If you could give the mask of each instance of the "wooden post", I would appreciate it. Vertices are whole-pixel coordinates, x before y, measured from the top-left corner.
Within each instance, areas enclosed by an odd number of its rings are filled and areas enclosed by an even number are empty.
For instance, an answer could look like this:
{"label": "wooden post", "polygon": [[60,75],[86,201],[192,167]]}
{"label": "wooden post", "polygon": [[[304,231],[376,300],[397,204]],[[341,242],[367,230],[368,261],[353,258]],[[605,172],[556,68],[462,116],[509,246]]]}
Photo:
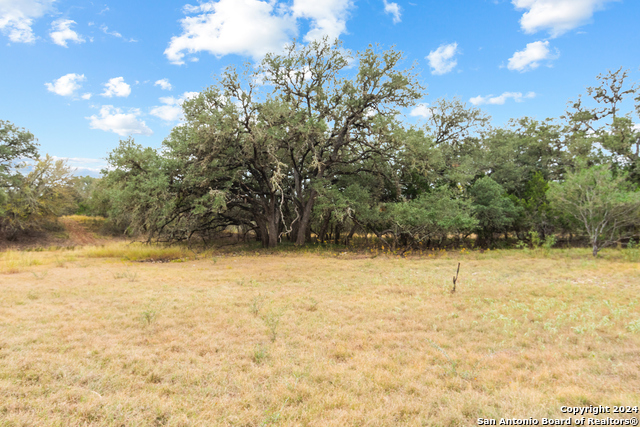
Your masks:
{"label": "wooden post", "polygon": [[455,276],[453,276],[453,288],[451,291],[451,293],[454,293],[456,290],[456,283],[457,281],[460,268],[460,261],[458,264],[457,271]]}

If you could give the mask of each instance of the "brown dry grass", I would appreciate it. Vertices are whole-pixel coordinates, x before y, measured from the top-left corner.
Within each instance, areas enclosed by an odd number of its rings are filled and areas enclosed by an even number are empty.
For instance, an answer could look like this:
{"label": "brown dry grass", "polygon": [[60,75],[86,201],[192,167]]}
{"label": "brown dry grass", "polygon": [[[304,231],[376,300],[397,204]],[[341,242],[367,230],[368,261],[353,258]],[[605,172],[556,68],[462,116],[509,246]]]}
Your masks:
{"label": "brown dry grass", "polygon": [[[352,259],[322,255],[219,256],[179,263],[133,263],[114,258],[92,258],[98,253],[88,250],[29,253],[24,266],[0,275],[0,425],[5,426],[148,426],[224,426],[307,425],[311,426],[476,425],[476,418],[567,418],[559,409],[561,405],[637,405],[640,386],[640,269],[637,263],[603,259],[592,260],[575,251],[553,252],[547,257],[519,252],[451,254],[428,258],[401,259],[384,257]],[[458,260],[463,261],[457,293],[450,294],[451,282]]]}

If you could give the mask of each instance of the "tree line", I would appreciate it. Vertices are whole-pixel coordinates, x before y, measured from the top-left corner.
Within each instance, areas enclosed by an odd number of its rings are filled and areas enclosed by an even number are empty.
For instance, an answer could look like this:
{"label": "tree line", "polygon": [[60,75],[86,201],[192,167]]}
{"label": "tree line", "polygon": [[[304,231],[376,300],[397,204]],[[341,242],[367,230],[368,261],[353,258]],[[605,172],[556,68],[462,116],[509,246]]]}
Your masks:
{"label": "tree line", "polygon": [[[622,68],[597,76],[598,84],[569,104],[565,115],[554,120],[514,119],[503,127],[493,127],[487,114],[456,99],[435,102],[423,127],[402,122],[400,112],[413,106],[425,95],[413,68],[402,68],[402,54],[394,50],[381,51],[373,47],[355,54],[325,40],[301,46],[294,42],[281,54],[268,54],[259,65],[227,69],[213,85],[183,104],[184,122],[173,129],[159,150],[141,146],[129,137],[108,155],[109,166],[83,202],[92,212],[108,215],[115,224],[146,239],[170,242],[201,240],[209,242],[230,226],[259,240],[265,248],[287,241],[302,245],[313,240],[347,243],[355,236],[375,236],[376,242],[394,250],[460,244],[470,239],[484,248],[514,240],[554,242],[558,235],[584,237],[593,248],[594,256],[603,247],[638,237],[640,229],[640,131],[632,119],[640,115],[640,93]],[[22,158],[33,154],[25,144]],[[7,213],[1,212],[5,229]]]}
{"label": "tree line", "polygon": [[95,206],[97,184],[101,180],[86,176],[82,177],[73,175],[73,171],[64,160],[40,155],[37,141],[32,133],[7,121],[0,120],[0,237],[10,241],[18,239],[19,233],[44,230],[55,230],[57,220],[61,215],[80,214],[93,214],[100,210]]}

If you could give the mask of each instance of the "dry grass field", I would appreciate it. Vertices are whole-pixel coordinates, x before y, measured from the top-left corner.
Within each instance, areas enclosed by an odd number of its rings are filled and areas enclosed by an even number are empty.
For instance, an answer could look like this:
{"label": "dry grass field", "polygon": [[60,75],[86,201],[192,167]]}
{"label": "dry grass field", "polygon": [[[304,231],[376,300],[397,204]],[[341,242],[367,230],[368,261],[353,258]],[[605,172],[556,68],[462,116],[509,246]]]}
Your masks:
{"label": "dry grass field", "polygon": [[[195,259],[183,250],[119,245],[0,254],[0,426],[443,426],[476,425],[476,418],[568,418],[559,411],[562,405],[640,405],[640,266],[612,250],[593,260],[586,250],[471,252],[450,252],[404,258],[330,253],[280,253],[204,254]],[[462,264],[456,293],[450,291],[458,260]],[[152,263],[133,260],[181,258],[176,262]]]}

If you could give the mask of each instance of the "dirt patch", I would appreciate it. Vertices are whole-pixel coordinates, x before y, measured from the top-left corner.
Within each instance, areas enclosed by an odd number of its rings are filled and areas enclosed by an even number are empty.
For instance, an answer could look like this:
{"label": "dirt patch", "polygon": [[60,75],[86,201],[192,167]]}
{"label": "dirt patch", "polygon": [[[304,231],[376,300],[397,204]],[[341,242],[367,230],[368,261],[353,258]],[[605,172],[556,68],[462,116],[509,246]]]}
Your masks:
{"label": "dirt patch", "polygon": [[68,235],[65,230],[53,232],[49,231],[34,231],[32,230],[19,233],[15,240],[9,240],[6,235],[0,234],[0,251],[13,250],[24,250],[40,248],[46,248],[60,246],[69,246],[69,240]]}
{"label": "dirt patch", "polygon": [[70,247],[90,245],[102,245],[118,239],[99,235],[91,231],[88,227],[72,217],[63,217],[58,219],[59,230],[55,231],[26,231],[22,233],[13,241],[8,240],[5,236],[0,235],[0,251],[9,250],[24,250],[40,248],[59,247]]}
{"label": "dirt patch", "polygon": [[65,228],[69,235],[69,241],[73,246],[94,245],[98,243],[98,239],[96,238],[94,234],[89,231],[82,225],[77,221],[73,219],[69,218],[61,218],[59,221]]}

